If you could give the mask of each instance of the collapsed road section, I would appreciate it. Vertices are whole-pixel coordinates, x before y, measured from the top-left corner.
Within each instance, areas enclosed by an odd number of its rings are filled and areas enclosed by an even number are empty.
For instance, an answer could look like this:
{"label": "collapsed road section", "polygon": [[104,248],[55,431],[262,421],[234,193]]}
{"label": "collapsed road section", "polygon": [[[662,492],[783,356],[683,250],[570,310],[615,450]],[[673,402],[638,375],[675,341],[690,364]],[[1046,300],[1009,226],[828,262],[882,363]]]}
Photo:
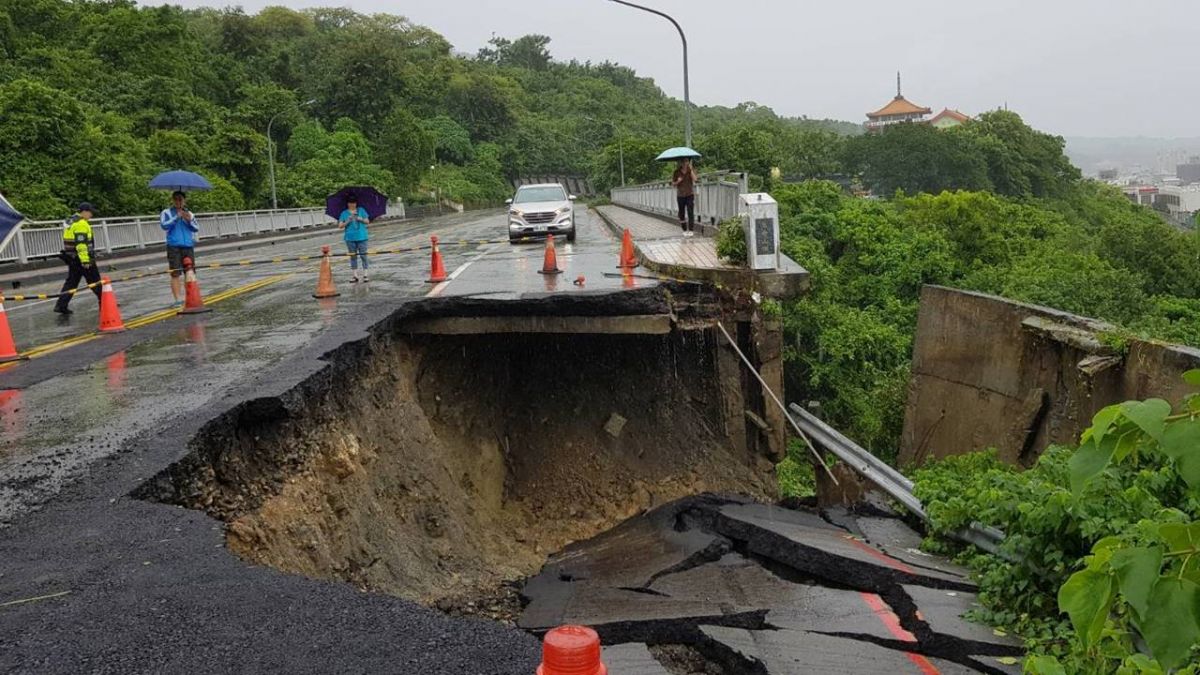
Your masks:
{"label": "collapsed road section", "polygon": [[764,322],[750,299],[686,284],[611,294],[556,296],[505,302],[455,298],[408,303],[360,339],[325,353],[327,365],[280,395],[249,399],[206,422],[191,438],[187,454],[136,488],[134,497],[204,512],[225,524],[225,547],[253,565],[375,592],[412,600],[456,616],[483,616],[535,636],[564,623],[585,623],[599,631],[614,672],[688,674],[829,672],[894,673],[1010,672],[1021,650],[1010,641],[960,618],[974,604],[974,587],[960,568],[918,552],[919,536],[897,518],[797,511],[774,506],[774,463],[782,455],[784,427],[761,388],[717,326],[725,326],[767,384],[780,385],[779,328]]}
{"label": "collapsed road section", "polygon": [[228,547],[246,560],[314,578],[331,579],[461,612],[508,619],[517,608],[513,583],[537,571],[549,554],[572,542],[592,536],[642,511],[684,496],[715,489],[770,499],[774,492],[773,459],[782,451],[781,434],[748,421],[773,419],[756,380],[742,375],[737,355],[721,345],[713,327],[718,319],[737,325],[748,351],[758,354],[767,329],[754,320],[754,304],[692,285],[612,294],[563,296],[512,302],[453,299],[423,303],[364,342],[347,345],[327,355],[330,366],[281,397],[250,401],[207,423],[191,442],[191,453],[139,489],[138,496],[197,509],[226,522]]}

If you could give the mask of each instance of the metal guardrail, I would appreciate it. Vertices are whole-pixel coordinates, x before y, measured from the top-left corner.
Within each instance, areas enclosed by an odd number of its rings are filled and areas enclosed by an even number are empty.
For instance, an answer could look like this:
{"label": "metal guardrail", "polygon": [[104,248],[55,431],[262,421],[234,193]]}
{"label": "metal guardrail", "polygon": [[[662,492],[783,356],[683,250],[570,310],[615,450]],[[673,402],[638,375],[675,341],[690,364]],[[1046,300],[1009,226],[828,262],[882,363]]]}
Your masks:
{"label": "metal guardrail", "polygon": [[[926,523],[929,519],[921,502],[912,492],[913,482],[895,469],[852,441],[805,409],[794,403],[788,406],[793,420],[814,442],[832,453],[863,477],[878,486],[910,512]],[[953,533],[953,537],[1013,562],[1023,562],[999,547],[1005,537],[1004,531],[973,521],[970,526]]]}
{"label": "metal guardrail", "polygon": [[[696,188],[695,211],[698,221],[714,224],[738,216],[738,195],[748,192],[748,175],[743,172],[718,172],[700,175]],[[675,187],[668,180],[638,185],[612,188],[609,195],[612,203],[642,211],[674,218],[678,215]]]}
{"label": "metal guardrail", "polygon": [[[197,213],[200,229],[196,237],[200,241],[225,238],[243,237],[265,233],[307,228],[332,223],[321,207],[312,208],[206,213]],[[91,220],[97,252],[110,253],[118,250],[165,246],[159,215],[151,215],[105,218],[95,218]],[[34,260],[56,257],[62,248],[62,221],[24,221],[17,229],[4,248],[0,250],[0,263],[24,263]],[[389,204],[388,217],[405,218],[404,204],[398,201]]]}

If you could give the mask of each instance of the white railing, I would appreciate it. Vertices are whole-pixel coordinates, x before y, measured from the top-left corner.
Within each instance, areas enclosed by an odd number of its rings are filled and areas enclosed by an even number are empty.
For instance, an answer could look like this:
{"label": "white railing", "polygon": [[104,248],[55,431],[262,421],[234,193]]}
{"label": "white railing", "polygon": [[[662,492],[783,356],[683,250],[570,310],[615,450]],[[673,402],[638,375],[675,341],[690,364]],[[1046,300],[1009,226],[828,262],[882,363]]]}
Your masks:
{"label": "white railing", "polygon": [[[695,213],[698,221],[713,224],[738,216],[738,195],[748,192],[747,174],[743,172],[719,172],[700,175],[695,190]],[[677,191],[668,180],[638,185],[613,188],[610,193],[611,201],[615,204],[654,214],[675,218],[678,214]]]}
{"label": "white railing", "polygon": [[[200,230],[197,240],[232,238],[332,224],[332,219],[325,215],[323,207],[308,208],[209,213],[197,213]],[[96,218],[91,220],[97,252],[110,253],[120,250],[164,246],[164,233],[160,226],[158,214],[128,217]],[[0,263],[12,262],[23,263],[33,260],[55,257],[62,248],[62,223],[58,221],[24,221],[0,252]],[[403,202],[389,202],[387,218],[405,218]]]}

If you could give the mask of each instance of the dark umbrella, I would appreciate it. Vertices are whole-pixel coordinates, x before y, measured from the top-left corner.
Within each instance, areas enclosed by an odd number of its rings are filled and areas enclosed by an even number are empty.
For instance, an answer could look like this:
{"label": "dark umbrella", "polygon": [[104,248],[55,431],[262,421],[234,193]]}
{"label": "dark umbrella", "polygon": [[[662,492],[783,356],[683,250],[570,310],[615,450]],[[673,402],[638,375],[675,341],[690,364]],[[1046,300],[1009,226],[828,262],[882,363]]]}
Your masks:
{"label": "dark umbrella", "polygon": [[326,214],[337,220],[346,207],[349,196],[356,197],[358,205],[366,210],[369,220],[374,220],[386,213],[388,197],[372,187],[366,186],[357,186],[353,187],[346,187],[327,197],[326,202]]}
{"label": "dark umbrella", "polygon": [[212,190],[212,186],[204,177],[192,172],[180,170],[173,170],[161,173],[154,177],[149,184],[150,189],[156,189],[187,192]]}
{"label": "dark umbrella", "polygon": [[24,216],[19,212],[0,194],[0,250],[3,250],[11,237],[16,230],[16,226],[24,220]]}
{"label": "dark umbrella", "polygon": [[686,159],[698,159],[703,156],[696,151],[688,147],[680,147],[669,148],[656,156],[656,161],[672,161]]}

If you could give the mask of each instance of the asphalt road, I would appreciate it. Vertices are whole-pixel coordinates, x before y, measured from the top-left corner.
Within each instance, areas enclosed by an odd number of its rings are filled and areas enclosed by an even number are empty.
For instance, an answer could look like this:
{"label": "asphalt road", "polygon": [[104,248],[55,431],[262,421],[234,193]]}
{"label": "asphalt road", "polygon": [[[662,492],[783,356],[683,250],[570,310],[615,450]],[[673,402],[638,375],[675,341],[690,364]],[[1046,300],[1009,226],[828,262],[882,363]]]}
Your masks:
{"label": "asphalt road", "polygon": [[[24,362],[0,367],[0,527],[19,513],[48,499],[92,463],[115,454],[126,441],[165,424],[234,389],[253,384],[261,372],[351,315],[370,307],[383,308],[429,294],[513,298],[532,293],[565,293],[621,287],[621,280],[602,276],[615,269],[617,242],[596,216],[580,208],[580,233],[577,244],[557,247],[561,275],[541,275],[543,244],[477,243],[504,238],[504,214],[493,211],[387,225],[373,231],[371,246],[378,249],[428,246],[430,234],[438,234],[450,282],[429,284],[429,250],[372,256],[370,283],[352,285],[346,258],[334,258],[335,278],[341,297],[319,301],[310,297],[316,285],[317,260],[239,266],[237,261],[318,255],[325,243],[337,254],[345,249],[335,234],[199,261],[200,266],[222,261],[223,267],[199,269],[200,284],[207,298],[249,289],[213,305],[213,313],[176,318],[169,310],[172,299],[165,274],[115,283],[125,323],[152,322],[119,335],[96,336]],[[93,333],[98,322],[96,299],[88,292],[71,301],[76,313],[65,319],[51,311],[52,304],[11,303],[7,314],[21,351],[54,346]],[[161,270],[164,265],[126,269],[111,276]],[[57,283],[22,289],[28,294],[56,291]],[[581,274],[587,275],[584,287],[572,283]]]}
{"label": "asphalt road", "polygon": [[[95,299],[81,294],[71,303],[77,312],[64,323],[45,306],[10,306],[10,321],[22,351],[84,338],[0,371],[0,672],[312,672],[531,673],[538,662],[538,641],[525,632],[484,621],[452,618],[397,598],[363,593],[345,585],[305,579],[245,563],[225,550],[223,525],[198,512],[130,499],[128,492],[187,452],[186,442],[204,422],[242,400],[280,394],[323,367],[321,355],[354,338],[407,302],[430,294],[513,297],[622,288],[622,281],[602,276],[614,270],[618,245],[598,219],[581,209],[579,242],[557,248],[563,275],[540,275],[544,246],[477,242],[505,237],[502,212],[477,213],[381,227],[373,232],[372,248],[425,245],[431,232],[440,235],[450,282],[429,284],[429,251],[374,256],[369,284],[350,285],[347,260],[336,260],[335,277],[341,297],[315,301],[316,261],[200,269],[200,283],[210,299],[235,289],[250,289],[215,304],[213,313],[183,317],[163,313],[172,299],[163,275],[121,282],[116,286],[126,324],[145,323],[122,334],[87,337],[97,322]],[[331,235],[257,249],[241,257],[255,259],[315,254],[324,242],[341,251],[341,242]],[[25,293],[55,291],[50,283]],[[572,282],[581,273],[587,277],[582,287]]]}

